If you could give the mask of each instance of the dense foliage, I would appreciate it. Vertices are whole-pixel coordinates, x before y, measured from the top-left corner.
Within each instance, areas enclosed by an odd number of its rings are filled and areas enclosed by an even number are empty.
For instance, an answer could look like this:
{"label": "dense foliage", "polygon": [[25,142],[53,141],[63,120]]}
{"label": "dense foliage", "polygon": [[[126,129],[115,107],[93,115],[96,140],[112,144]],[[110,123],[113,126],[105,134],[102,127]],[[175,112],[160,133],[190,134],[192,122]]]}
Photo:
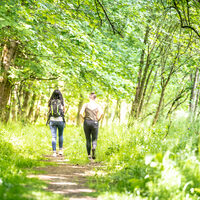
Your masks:
{"label": "dense foliage", "polygon": [[97,171],[97,183],[92,184],[94,188],[98,189],[100,197],[103,199],[182,199],[199,199],[199,158],[198,154],[199,126],[198,124],[188,124],[183,117],[175,121],[169,133],[165,124],[161,124],[153,128],[148,127],[143,124],[134,123],[134,128],[128,129],[125,127],[112,128],[108,129],[109,137],[106,131],[103,132],[101,143],[99,146],[102,158],[106,161],[106,165],[102,171],[102,173]]}
{"label": "dense foliage", "polygon": [[[0,100],[2,121],[19,120],[37,121],[38,115],[43,116],[47,113],[42,107],[46,107],[48,99],[53,89],[58,88],[64,92],[66,103],[73,114],[69,114],[68,118],[79,123],[79,118],[75,114],[82,104],[87,92],[95,91],[102,96],[102,100],[111,99],[118,102],[125,101],[132,104],[127,111],[128,118],[145,118],[152,115],[152,124],[154,124],[164,115],[168,117],[181,106],[185,111],[188,105],[191,113],[194,118],[199,114],[197,109],[199,92],[198,85],[199,81],[198,56],[199,39],[198,34],[198,10],[192,8],[199,2],[187,1],[181,3],[177,1],[137,1],[133,2],[125,1],[118,1],[114,3],[107,1],[102,2],[98,0],[90,1],[58,1],[54,0],[28,1],[16,0],[14,1],[1,1],[0,47],[1,55],[1,77]],[[181,16],[186,16],[187,20]]]}
{"label": "dense foliage", "polygon": [[[65,140],[65,154],[71,162],[84,164],[88,162],[85,156],[85,140],[81,127],[74,125],[80,125],[81,121],[79,115],[80,108],[87,99],[88,93],[92,91],[97,92],[98,100],[104,111],[98,143],[98,160],[104,163],[105,167],[102,171],[102,176],[97,174],[95,186],[101,197],[107,199],[129,199],[133,198],[144,199],[198,199],[200,193],[199,184],[199,101],[200,91],[199,86],[200,80],[199,65],[200,37],[199,14],[200,2],[196,0],[120,0],[114,1],[100,0],[0,0],[0,119],[1,123],[0,132],[0,187],[1,197],[6,199],[49,198],[63,198],[58,196],[53,196],[39,189],[43,183],[27,179],[24,168],[30,168],[41,164],[37,160],[45,153],[49,153],[50,145],[50,137],[46,134],[49,130],[43,126],[46,120],[47,103],[53,90],[60,89],[65,99],[66,112],[65,116],[67,124]],[[31,190],[29,194],[24,194],[23,183]],[[38,187],[32,188],[34,181]]]}

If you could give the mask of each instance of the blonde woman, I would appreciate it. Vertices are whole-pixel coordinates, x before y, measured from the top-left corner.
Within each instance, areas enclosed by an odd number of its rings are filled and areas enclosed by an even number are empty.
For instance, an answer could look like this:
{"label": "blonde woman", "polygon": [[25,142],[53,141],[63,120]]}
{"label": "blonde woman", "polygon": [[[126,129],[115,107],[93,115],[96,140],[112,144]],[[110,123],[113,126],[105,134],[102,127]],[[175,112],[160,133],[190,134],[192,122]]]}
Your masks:
{"label": "blonde woman", "polygon": [[[90,158],[95,159],[96,157],[95,152],[97,144],[99,122],[102,117],[103,113],[101,107],[95,102],[96,98],[96,95],[93,91],[89,96],[89,102],[84,104],[80,112],[80,116],[84,119],[84,124],[83,124],[86,140],[86,146],[89,160]],[[91,145],[92,147],[92,157],[91,154]]]}

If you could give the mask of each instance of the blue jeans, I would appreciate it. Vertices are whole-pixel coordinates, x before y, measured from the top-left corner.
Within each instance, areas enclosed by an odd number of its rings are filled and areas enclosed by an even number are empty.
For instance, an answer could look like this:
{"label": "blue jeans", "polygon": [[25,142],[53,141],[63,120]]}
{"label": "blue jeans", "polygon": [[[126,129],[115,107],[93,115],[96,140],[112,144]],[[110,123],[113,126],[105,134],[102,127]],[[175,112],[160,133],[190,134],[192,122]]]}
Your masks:
{"label": "blue jeans", "polygon": [[49,124],[52,135],[52,147],[53,151],[56,151],[56,146],[57,134],[57,130],[58,128],[59,140],[59,149],[62,149],[63,147],[63,132],[65,125],[66,124],[62,121],[50,121],[50,123]]}

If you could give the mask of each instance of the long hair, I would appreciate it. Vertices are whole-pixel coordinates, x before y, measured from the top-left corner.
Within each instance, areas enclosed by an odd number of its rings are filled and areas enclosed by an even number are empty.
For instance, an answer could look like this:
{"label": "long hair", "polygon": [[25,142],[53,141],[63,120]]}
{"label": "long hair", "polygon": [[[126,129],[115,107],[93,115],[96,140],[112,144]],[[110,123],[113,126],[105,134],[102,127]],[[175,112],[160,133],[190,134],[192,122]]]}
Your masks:
{"label": "long hair", "polygon": [[48,103],[49,108],[51,104],[51,101],[55,99],[59,99],[60,100],[62,105],[64,106],[64,102],[63,97],[60,91],[58,90],[54,90],[54,92],[52,94]]}

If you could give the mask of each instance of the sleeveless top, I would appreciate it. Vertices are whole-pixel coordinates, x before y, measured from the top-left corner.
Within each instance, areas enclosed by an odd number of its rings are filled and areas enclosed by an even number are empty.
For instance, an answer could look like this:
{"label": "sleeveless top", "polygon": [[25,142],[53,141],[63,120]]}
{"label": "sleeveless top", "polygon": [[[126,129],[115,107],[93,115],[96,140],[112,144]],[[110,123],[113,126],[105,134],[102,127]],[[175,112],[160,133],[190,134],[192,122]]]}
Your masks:
{"label": "sleeveless top", "polygon": [[99,120],[97,118],[98,108],[92,109],[88,108],[88,105],[86,105],[85,111],[85,115],[84,119],[88,120],[97,121]]}

